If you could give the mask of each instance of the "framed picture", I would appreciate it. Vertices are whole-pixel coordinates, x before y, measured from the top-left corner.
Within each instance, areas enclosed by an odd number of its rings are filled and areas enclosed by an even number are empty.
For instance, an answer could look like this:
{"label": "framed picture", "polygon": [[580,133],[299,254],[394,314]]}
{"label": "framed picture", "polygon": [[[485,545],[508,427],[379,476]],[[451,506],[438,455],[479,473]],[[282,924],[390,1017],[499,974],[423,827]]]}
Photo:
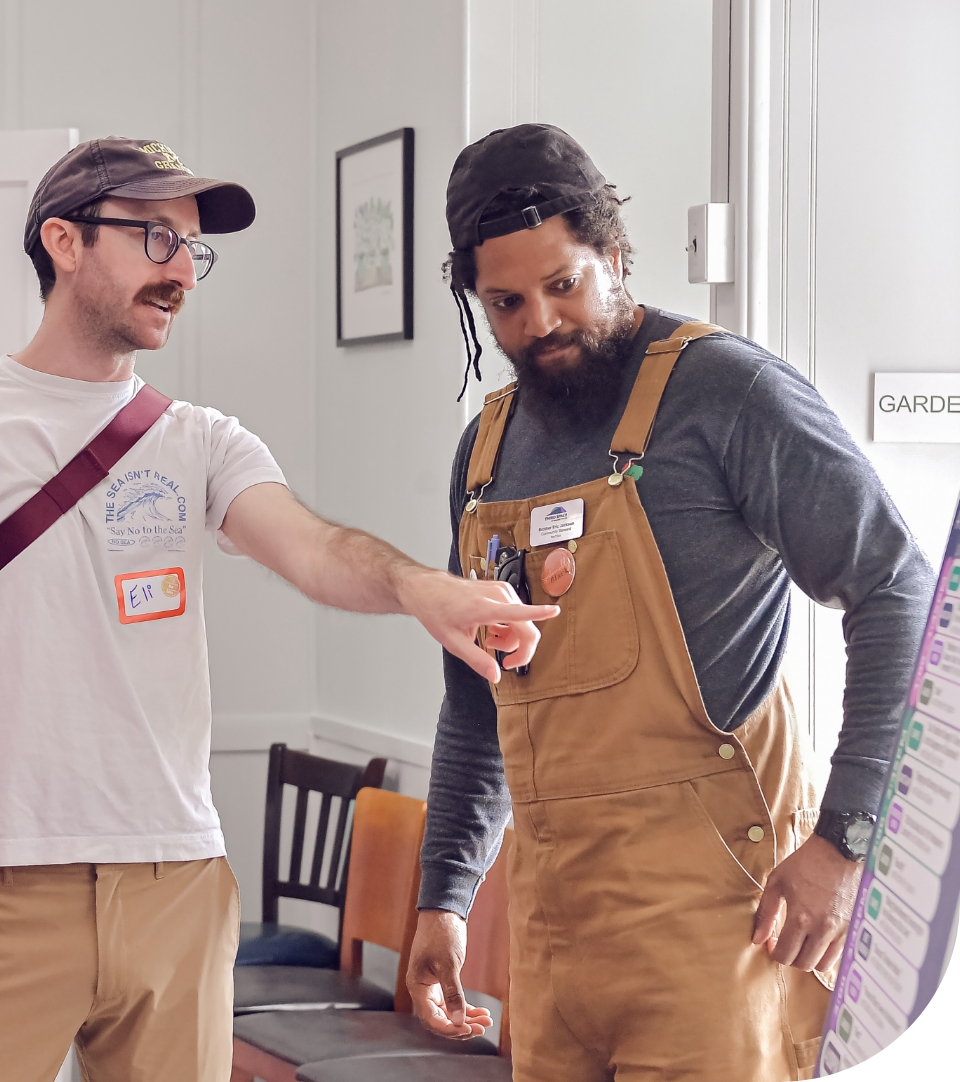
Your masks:
{"label": "framed picture", "polygon": [[405,127],[336,152],[337,262],[337,346],[343,346],[413,338],[413,173],[414,129]]}

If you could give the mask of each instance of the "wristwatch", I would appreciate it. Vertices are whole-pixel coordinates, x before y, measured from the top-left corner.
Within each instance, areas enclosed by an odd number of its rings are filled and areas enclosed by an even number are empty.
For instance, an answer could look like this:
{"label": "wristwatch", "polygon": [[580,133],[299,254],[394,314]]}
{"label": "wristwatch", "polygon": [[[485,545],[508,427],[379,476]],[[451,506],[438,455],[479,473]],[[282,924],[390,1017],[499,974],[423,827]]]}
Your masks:
{"label": "wristwatch", "polygon": [[844,813],[826,810],[821,811],[814,833],[833,844],[846,859],[859,863],[864,862],[872,836],[877,817],[867,812],[858,812]]}

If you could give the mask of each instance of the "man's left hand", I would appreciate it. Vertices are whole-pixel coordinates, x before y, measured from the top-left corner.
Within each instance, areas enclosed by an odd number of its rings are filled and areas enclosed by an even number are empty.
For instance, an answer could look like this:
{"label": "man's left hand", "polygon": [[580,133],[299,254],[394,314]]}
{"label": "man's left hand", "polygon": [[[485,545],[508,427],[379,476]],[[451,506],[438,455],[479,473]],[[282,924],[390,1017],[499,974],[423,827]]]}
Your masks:
{"label": "man's left hand", "polygon": [[[804,970],[826,971],[840,958],[864,865],[847,860],[831,843],[817,835],[813,835],[771,872],[755,917],[753,942],[758,945],[766,943],[774,961]],[[781,906],[786,903],[786,918],[778,935],[776,929]]]}

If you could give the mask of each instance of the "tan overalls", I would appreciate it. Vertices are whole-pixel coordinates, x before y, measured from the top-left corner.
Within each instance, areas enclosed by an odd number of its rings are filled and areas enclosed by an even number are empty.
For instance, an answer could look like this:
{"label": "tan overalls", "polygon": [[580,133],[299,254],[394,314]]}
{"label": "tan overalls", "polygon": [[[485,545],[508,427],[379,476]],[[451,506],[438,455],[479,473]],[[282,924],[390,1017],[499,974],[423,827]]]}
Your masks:
{"label": "tan overalls", "polygon": [[[494,691],[506,776],[513,799],[517,845],[511,875],[511,1028],[516,1082],[632,1081],[775,1082],[811,1077],[829,992],[816,976],[772,962],[766,948],[752,945],[753,918],[768,872],[806,838],[816,820],[817,799],[808,775],[792,705],[782,683],[734,735],[715,728],[706,713],[664,567],[632,478],[598,480],[531,499],[484,504],[481,489],[491,481],[512,398],[511,387],[487,397],[467,477],[472,498],[459,527],[462,568],[483,575],[481,555],[494,532],[503,544],[529,549],[531,508],[582,497],[585,505],[584,533],[574,544],[576,573],[571,589],[559,599],[562,615],[541,625],[542,640],[526,677],[506,671]],[[708,324],[687,323],[668,340],[651,344],[611,446],[622,470],[647,447],[661,394],[678,356],[689,340],[721,330]],[[529,550],[525,561],[532,603],[551,603],[540,582],[548,547]]]}

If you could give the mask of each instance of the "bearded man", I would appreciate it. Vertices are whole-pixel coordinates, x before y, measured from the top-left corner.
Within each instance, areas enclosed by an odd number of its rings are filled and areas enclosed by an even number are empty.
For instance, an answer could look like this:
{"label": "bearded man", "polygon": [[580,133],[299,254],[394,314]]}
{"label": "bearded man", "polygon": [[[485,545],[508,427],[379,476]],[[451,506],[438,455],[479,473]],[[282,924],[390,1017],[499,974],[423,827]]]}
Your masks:
{"label": "bearded man", "polygon": [[[473,577],[509,577],[536,602],[558,600],[562,615],[548,625],[534,662],[490,686],[449,654],[432,772],[417,935],[407,979],[419,1017],[432,1031],[465,1040],[490,1024],[486,1011],[465,1004],[458,977],[470,905],[512,809],[517,840],[511,875],[511,1031],[516,1082],[667,1082],[772,1082],[811,1077],[834,968],[840,954],[932,586],[931,571],[865,458],[811,385],[787,364],[742,337],[635,302],[624,286],[631,255],[615,194],[578,143],[550,125],[522,125],[493,133],[461,152],[447,187],[451,285],[463,305],[476,297],[517,380],[491,396],[464,434],[452,469],[452,571]],[[821,604],[844,608],[848,661],[844,724],[822,800],[811,783],[811,762],[780,672],[787,636],[791,580]]]}
{"label": "bearded man", "polygon": [[529,618],[555,614],[523,607],[506,583],[468,583],[414,562],[383,541],[314,516],[290,494],[276,461],[258,438],[216,410],[165,398],[133,373],[138,350],[162,348],[186,296],[213,267],[217,255],[200,234],[241,231],[254,221],[254,199],[238,184],[195,177],[169,148],[153,141],[110,138],[83,143],[57,162],[41,181],[29,210],[23,245],[36,266],[45,306],[41,327],[23,351],[0,361],[0,1071],[17,1082],[51,1082],[74,1040],[84,1076],[103,1082],[228,1082],[232,1055],[232,968],[237,945],[239,899],[209,787],[210,697],[202,600],[203,536],[208,529],[229,552],[250,555],[320,603],[366,613],[412,613],[448,649],[495,681],[498,665],[474,643],[479,623],[497,621],[496,637],[516,665],[529,661],[539,637]]}

